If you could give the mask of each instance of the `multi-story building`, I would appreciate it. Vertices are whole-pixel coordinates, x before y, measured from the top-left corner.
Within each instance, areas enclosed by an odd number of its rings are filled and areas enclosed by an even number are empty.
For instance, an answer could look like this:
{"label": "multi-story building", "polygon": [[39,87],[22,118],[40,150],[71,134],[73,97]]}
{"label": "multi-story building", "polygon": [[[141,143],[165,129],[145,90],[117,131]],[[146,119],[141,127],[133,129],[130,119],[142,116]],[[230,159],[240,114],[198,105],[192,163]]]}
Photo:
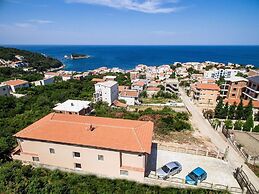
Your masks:
{"label": "multi-story building", "polygon": [[10,96],[10,89],[8,85],[4,84],[1,84],[0,82],[0,96]]}
{"label": "multi-story building", "polygon": [[190,94],[195,102],[198,104],[196,105],[206,108],[211,108],[216,106],[216,102],[218,95],[219,97],[220,91],[219,93],[220,89],[219,86],[217,84],[201,83],[196,83],[192,85],[191,86],[191,94]]}
{"label": "multi-story building", "polygon": [[220,77],[229,78],[236,76],[237,73],[239,72],[243,73],[243,71],[236,69],[214,69],[216,70],[205,71],[204,74],[204,78],[210,78],[219,79]]}
{"label": "multi-story building", "polygon": [[93,174],[110,178],[117,178],[130,179],[138,181],[143,181],[147,168],[148,156],[151,152],[153,128],[153,123],[149,121],[137,121],[122,119],[118,119],[97,117],[65,114],[52,113],[37,121],[14,135],[17,138],[18,146],[12,153],[13,158],[21,161],[25,164],[31,164],[35,166],[39,166],[53,169],[57,169],[75,172]]}
{"label": "multi-story building", "polygon": [[10,80],[3,83],[9,86],[10,86],[11,91],[15,93],[18,88],[24,88],[29,87],[29,82],[24,80],[17,79],[15,80]]}
{"label": "multi-story building", "polygon": [[220,85],[220,96],[224,98],[231,99],[240,99],[241,96],[247,84],[248,80],[242,77],[233,77],[229,78],[226,78],[224,83]]}
{"label": "multi-story building", "polygon": [[115,81],[108,81],[104,82],[100,82],[95,84],[95,87],[94,100],[96,102],[100,101],[107,102],[109,106],[110,105],[114,102],[113,101],[118,99],[118,83]]}
{"label": "multi-story building", "polygon": [[243,93],[243,98],[246,100],[250,100],[250,99],[254,101],[259,101],[259,76],[254,76],[246,78],[248,79],[248,83]]}
{"label": "multi-story building", "polygon": [[85,115],[89,113],[90,113],[91,109],[91,103],[90,101],[74,100],[68,100],[64,102],[60,104],[59,104],[55,107],[52,109],[57,113],[70,114]]}
{"label": "multi-story building", "polygon": [[141,81],[141,80],[137,81],[136,81],[132,83],[131,88],[132,90],[136,90],[140,92],[144,90],[145,86],[147,85],[147,81],[145,80]]}
{"label": "multi-story building", "polygon": [[139,96],[139,92],[136,90],[125,90],[121,92],[120,91],[119,99],[121,100],[125,100],[125,101],[127,105],[131,105],[133,106],[137,104],[141,104],[140,103],[138,100]]}
{"label": "multi-story building", "polygon": [[165,85],[165,91],[168,92],[178,94],[179,92],[179,81],[176,79],[167,79],[165,82],[164,87]]}

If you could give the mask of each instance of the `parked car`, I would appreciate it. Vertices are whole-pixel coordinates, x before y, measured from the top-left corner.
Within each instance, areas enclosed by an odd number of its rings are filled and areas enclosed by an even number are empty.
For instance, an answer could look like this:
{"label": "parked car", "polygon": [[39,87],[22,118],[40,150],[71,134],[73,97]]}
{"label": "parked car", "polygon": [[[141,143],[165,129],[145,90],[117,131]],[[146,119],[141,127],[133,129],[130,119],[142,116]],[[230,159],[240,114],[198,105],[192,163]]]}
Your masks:
{"label": "parked car", "polygon": [[201,182],[207,178],[207,174],[206,171],[199,167],[198,167],[191,172],[185,177],[185,181],[187,184],[196,185]]}
{"label": "parked car", "polygon": [[170,162],[166,164],[160,168],[156,170],[156,175],[159,177],[157,178],[161,178],[165,179],[172,175],[178,174],[182,169],[182,167],[180,163],[176,161],[172,161],[174,162]]}

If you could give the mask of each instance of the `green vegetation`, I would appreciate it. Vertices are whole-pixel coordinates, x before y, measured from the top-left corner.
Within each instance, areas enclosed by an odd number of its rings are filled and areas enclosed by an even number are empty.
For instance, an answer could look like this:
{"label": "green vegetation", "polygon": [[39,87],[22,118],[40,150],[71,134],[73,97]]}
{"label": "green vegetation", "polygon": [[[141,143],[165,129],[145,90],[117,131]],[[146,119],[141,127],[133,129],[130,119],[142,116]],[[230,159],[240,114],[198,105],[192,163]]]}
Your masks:
{"label": "green vegetation", "polygon": [[224,121],[224,122],[226,129],[232,129],[233,128],[233,124],[232,120],[228,120],[230,119]]}
{"label": "green vegetation", "polygon": [[157,186],[151,186],[130,181],[124,180],[114,180],[110,179],[98,178],[96,176],[86,175],[81,175],[73,173],[62,172],[57,170],[52,171],[47,169],[41,168],[37,168],[35,169],[31,166],[24,166],[19,162],[8,162],[1,166],[0,171],[0,193],[9,193],[24,194],[28,193],[32,194],[47,193],[77,194],[79,193],[114,194],[119,194],[123,193],[132,194],[138,193],[145,194],[204,194],[223,194],[229,192],[219,191],[214,191],[202,189],[183,189],[168,187],[170,188],[164,188]]}
{"label": "green vegetation", "polygon": [[234,127],[235,130],[242,130],[244,123],[240,120],[239,120],[235,122]]}
{"label": "green vegetation", "polygon": [[27,72],[23,70],[20,68],[0,67],[0,82],[6,81],[12,79],[21,79],[26,80],[30,82],[42,79],[43,77],[44,76],[40,73],[35,72],[33,71]]}
{"label": "green vegetation", "polygon": [[251,115],[249,115],[246,121],[243,125],[243,130],[246,131],[251,131],[253,129],[254,125],[253,116]]}
{"label": "green vegetation", "polygon": [[15,55],[20,55],[24,57],[26,62],[30,63],[29,64],[29,67],[31,67],[35,69],[40,72],[51,68],[57,68],[62,66],[62,64],[59,60],[49,57],[45,56],[41,54],[23,50],[12,48],[8,48],[0,47],[0,58],[4,59],[5,60],[16,60],[15,57]]}

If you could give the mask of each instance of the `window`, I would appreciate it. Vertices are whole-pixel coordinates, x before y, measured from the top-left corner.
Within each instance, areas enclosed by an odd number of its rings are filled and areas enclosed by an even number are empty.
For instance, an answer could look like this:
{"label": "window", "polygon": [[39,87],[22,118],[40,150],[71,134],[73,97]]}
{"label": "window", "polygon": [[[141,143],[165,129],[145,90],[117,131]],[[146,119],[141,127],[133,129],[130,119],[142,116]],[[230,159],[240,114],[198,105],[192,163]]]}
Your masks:
{"label": "window", "polygon": [[34,161],[38,161],[37,162],[39,161],[39,157],[32,157],[33,162]]}
{"label": "window", "polygon": [[98,160],[104,160],[104,156],[102,155],[98,155]]}
{"label": "window", "polygon": [[72,114],[72,112],[69,112],[69,114]]}
{"label": "window", "polygon": [[52,154],[55,154],[55,150],[53,148],[49,148],[49,152]]}
{"label": "window", "polygon": [[233,98],[235,95],[236,94],[232,94]]}
{"label": "window", "polygon": [[75,168],[77,169],[81,169],[81,163],[75,163]]}
{"label": "window", "polygon": [[128,175],[128,171],[126,170],[120,170],[120,175],[126,175],[127,176]]}
{"label": "window", "polygon": [[238,88],[233,88],[233,91],[236,91],[237,89]]}
{"label": "window", "polygon": [[78,158],[80,157],[80,153],[78,152],[73,152],[73,157]]}

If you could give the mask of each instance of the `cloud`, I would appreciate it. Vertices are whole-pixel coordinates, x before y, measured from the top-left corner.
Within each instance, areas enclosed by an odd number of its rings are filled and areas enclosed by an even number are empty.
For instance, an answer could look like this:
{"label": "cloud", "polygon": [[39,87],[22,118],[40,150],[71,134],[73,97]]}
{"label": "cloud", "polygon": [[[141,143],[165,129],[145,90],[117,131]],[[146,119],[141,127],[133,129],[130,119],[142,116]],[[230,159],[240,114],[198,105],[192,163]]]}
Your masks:
{"label": "cloud", "polygon": [[25,22],[20,22],[13,24],[17,27],[24,28],[33,27],[37,25],[48,24],[54,23],[53,21],[49,20],[33,19],[31,20],[29,20]]}
{"label": "cloud", "polygon": [[154,13],[152,14],[159,13],[170,13],[178,11],[183,8],[174,6],[178,1],[179,0],[64,0],[68,3],[83,3],[88,4],[105,6],[118,9],[125,9],[130,10],[147,13]]}
{"label": "cloud", "polygon": [[29,23],[15,23],[16,28],[17,27],[24,28],[30,27],[33,25]]}
{"label": "cloud", "polygon": [[47,20],[33,19],[35,20],[29,20],[29,22],[37,24],[49,24],[53,23],[53,21]]}

